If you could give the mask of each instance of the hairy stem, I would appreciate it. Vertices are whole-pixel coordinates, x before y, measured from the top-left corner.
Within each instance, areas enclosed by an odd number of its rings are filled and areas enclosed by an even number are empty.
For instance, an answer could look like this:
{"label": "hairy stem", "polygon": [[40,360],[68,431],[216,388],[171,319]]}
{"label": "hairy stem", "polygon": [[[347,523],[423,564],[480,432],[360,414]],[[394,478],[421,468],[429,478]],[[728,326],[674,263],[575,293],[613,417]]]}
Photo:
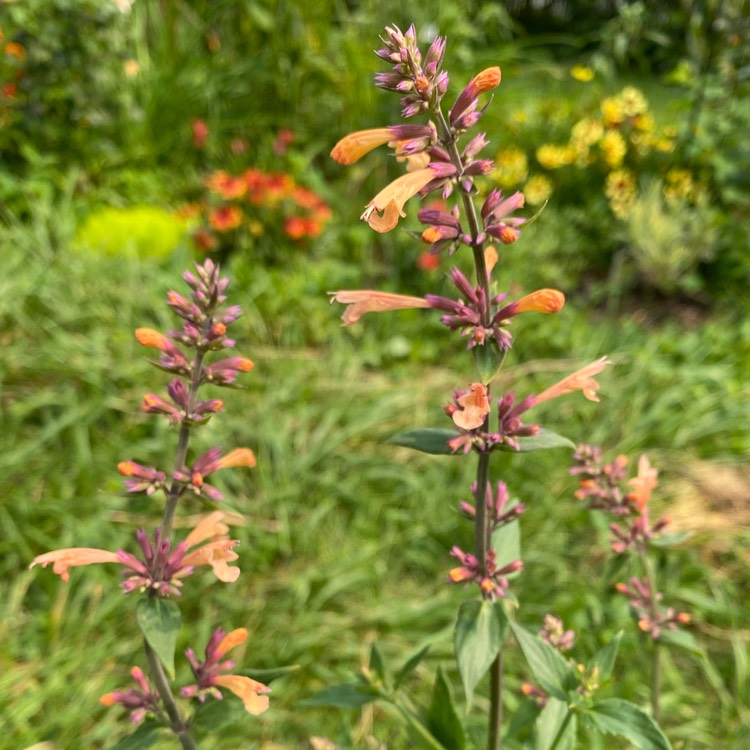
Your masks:
{"label": "hairy stem", "polygon": [[503,660],[503,652],[501,648],[490,669],[490,721],[488,743],[488,750],[500,750],[502,746],[502,741],[501,732],[503,717],[503,704],[502,700],[503,686],[503,673],[504,669]]}
{"label": "hairy stem", "polygon": [[151,677],[164,705],[169,721],[170,728],[182,745],[183,750],[197,750],[197,744],[190,733],[188,723],[182,718],[171,690],[168,679],[156,654],[144,639],[144,647]]}

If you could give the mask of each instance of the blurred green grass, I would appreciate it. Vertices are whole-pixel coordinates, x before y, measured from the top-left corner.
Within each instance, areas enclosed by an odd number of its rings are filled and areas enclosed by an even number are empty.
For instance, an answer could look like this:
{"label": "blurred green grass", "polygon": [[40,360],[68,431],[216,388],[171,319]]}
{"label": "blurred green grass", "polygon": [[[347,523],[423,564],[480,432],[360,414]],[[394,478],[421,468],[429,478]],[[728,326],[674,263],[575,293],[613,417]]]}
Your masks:
{"label": "blurred green grass", "polygon": [[[451,544],[470,545],[470,529],[455,512],[471,481],[471,461],[424,456],[383,444],[400,428],[443,424],[442,404],[473,375],[460,343],[435,328],[440,344],[423,345],[425,317],[414,312],[366,318],[356,328],[343,330],[324,293],[351,272],[298,258],[283,277],[236,262],[229,296],[249,313],[235,325],[239,351],[257,362],[243,391],[223,391],[227,409],[195,436],[195,452],[214,445],[250,445],[259,457],[255,470],[221,477],[229,508],[247,517],[239,529],[242,577],[229,588],[196,574],[181,604],[186,624],[179,646],[202,645],[214,626],[250,628],[252,635],[241,665],[263,668],[298,663],[301,670],[273,685],[272,710],[257,720],[237,722],[200,746],[209,748],[302,747],[314,733],[349,741],[352,717],[334,710],[300,708],[297,701],[357,670],[374,639],[395,662],[429,642],[433,658],[413,682],[418,695],[425,696],[425,677],[440,660],[451,670],[451,624],[464,592],[446,584]],[[142,393],[163,388],[167,378],[149,365],[131,333],[135,327],[172,325],[162,302],[166,290],[177,287],[189,257],[174,257],[168,264],[68,251],[62,214],[59,243],[51,244],[42,225],[10,227],[0,240],[8,271],[0,282],[2,483],[0,707],[8,724],[0,748],[23,748],[45,740],[54,748],[106,748],[128,728],[116,711],[99,707],[97,696],[128,683],[127,668],[140,659],[131,601],[119,594],[114,568],[75,569],[67,586],[49,571],[25,569],[35,554],[65,546],[131,547],[133,531],[160,511],[157,499],[123,498],[115,468],[118,460],[168,461],[176,435],[161,422],[138,412]],[[534,391],[605,352],[617,362],[602,378],[602,404],[571,397],[539,409],[540,420],[577,441],[602,443],[610,452],[647,452],[669,481],[688,463],[739,462],[748,451],[748,323],[721,312],[688,329],[675,320],[650,325],[653,311],[638,307],[613,315],[592,316],[573,294],[567,307],[555,318],[524,316],[516,324],[504,382],[521,392]],[[579,507],[564,451],[499,460],[497,470],[529,508],[522,520],[525,571],[514,585],[522,604],[520,618],[533,627],[550,610],[578,630],[583,655],[625,626],[626,635],[615,692],[645,704],[643,645],[603,575],[607,534]],[[693,612],[706,662],[678,652],[669,655],[663,700],[666,729],[677,747],[741,747],[747,728],[747,557],[747,528],[735,524],[713,532],[732,536],[720,549],[712,549],[711,536],[701,533],[661,566],[668,598]],[[358,719],[361,737],[371,731],[390,747],[408,746],[397,724],[376,707]],[[512,711],[525,668],[511,649],[507,703]],[[509,274],[520,275],[534,260],[532,243],[509,262]],[[311,330],[315,346],[299,345]],[[190,500],[185,513],[205,510]],[[680,507],[679,495],[662,504]],[[481,700],[473,722],[480,724]]]}

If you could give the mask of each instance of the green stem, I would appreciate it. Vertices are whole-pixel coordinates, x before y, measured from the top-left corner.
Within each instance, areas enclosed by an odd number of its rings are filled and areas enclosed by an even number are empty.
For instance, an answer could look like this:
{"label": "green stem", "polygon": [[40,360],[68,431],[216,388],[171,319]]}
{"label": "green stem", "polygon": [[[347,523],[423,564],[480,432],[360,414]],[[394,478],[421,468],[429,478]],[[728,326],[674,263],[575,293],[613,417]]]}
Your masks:
{"label": "green stem", "polygon": [[502,739],[501,732],[503,717],[503,705],[502,701],[503,685],[503,653],[502,647],[497,656],[490,669],[490,724],[489,731],[488,750],[501,750],[502,744]]}
{"label": "green stem", "polygon": [[[653,720],[658,723],[660,711],[661,673],[660,646],[659,640],[653,641],[651,687],[651,711]],[[655,569],[646,548],[638,550],[644,567],[649,590],[650,608],[650,616],[653,622],[658,617],[657,604],[658,592]]]}
{"label": "green stem", "polygon": [[144,639],[144,647],[151,677],[164,705],[169,721],[170,728],[182,745],[183,750],[197,750],[197,744],[190,733],[188,724],[181,716],[162,666],[156,654]]}

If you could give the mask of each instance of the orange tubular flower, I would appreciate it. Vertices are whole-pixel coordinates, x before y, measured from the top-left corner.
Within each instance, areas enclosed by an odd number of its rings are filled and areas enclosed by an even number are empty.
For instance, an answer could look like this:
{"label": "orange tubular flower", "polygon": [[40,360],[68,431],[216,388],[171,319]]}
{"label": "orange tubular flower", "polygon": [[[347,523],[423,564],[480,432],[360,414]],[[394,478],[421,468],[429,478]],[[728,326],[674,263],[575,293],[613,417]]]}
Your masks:
{"label": "orange tubular flower", "polygon": [[219,468],[242,467],[251,468],[256,465],[256,460],[253,451],[248,448],[237,448],[218,460]]}
{"label": "orange tubular flower", "polygon": [[136,340],[143,346],[154,348],[164,351],[170,351],[176,347],[167,336],[153,329],[145,328],[138,328],[135,332]]}
{"label": "orange tubular flower", "polygon": [[379,312],[415,308],[427,308],[431,307],[428,301],[422,298],[392,293],[369,290],[343,290],[329,293],[331,297],[330,303],[335,301],[348,305],[342,316],[343,326],[347,326],[356,323],[367,312]]}
{"label": "orange tubular flower", "polygon": [[559,312],[565,304],[565,298],[562,292],[552,289],[543,289],[534,292],[522,298],[515,303],[514,311],[518,313],[527,312],[538,312],[549,314]]}
{"label": "orange tubular flower", "polygon": [[437,176],[432,168],[428,167],[404,174],[395,180],[378,193],[369,203],[360,218],[368,223],[371,228],[378,232],[383,233],[390,231],[397,225],[399,217],[406,217],[403,207],[408,199],[414,196]]}
{"label": "orange tubular flower", "polygon": [[594,377],[612,363],[606,356],[593,362],[565,378],[536,396],[532,398],[535,405],[575,391],[582,391],[584,396],[589,400],[596,402],[600,401],[595,392],[600,388]]}
{"label": "orange tubular flower", "polygon": [[64,582],[69,582],[68,568],[99,563],[120,562],[118,555],[114,552],[93,548],[66,548],[45,553],[34,558],[28,568],[32,568],[38,564],[46,568],[51,562],[53,566],[53,572],[59,575]]}
{"label": "orange tubular flower", "polygon": [[368,153],[378,147],[394,140],[394,135],[388,127],[363,130],[354,132],[347,135],[336,144],[330,154],[333,159],[343,165],[351,165]]}
{"label": "orange tubular flower", "polygon": [[637,476],[628,481],[628,485],[634,488],[632,492],[628,494],[628,500],[633,503],[639,512],[642,513],[648,504],[652,490],[656,487],[658,474],[658,470],[651,466],[647,456],[645,454],[640,456]]}

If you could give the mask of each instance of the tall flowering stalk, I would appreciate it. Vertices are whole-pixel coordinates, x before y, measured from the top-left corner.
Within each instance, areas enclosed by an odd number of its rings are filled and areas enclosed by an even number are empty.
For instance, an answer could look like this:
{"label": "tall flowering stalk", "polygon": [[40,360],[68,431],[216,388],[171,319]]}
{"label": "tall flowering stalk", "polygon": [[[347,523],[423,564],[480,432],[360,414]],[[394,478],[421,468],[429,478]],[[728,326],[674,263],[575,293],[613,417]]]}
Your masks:
{"label": "tall flowering stalk", "polygon": [[[185,579],[208,566],[219,581],[230,584],[238,579],[236,540],[229,538],[229,515],[218,509],[204,515],[183,539],[174,530],[177,508],[192,496],[201,504],[221,502],[223,494],[207,481],[214,472],[231,467],[254,467],[256,457],[248,447],[225,452],[217,446],[189,459],[192,431],[225,409],[221,399],[201,397],[206,386],[237,387],[237,377],[253,368],[252,361],[243,357],[224,357],[220,354],[236,344],[227,334],[228,327],[242,314],[239,306],[225,306],[228,279],[220,277],[218,266],[209,260],[183,276],[191,291],[188,297],[170,290],[166,303],[182,321],[181,327],[164,333],[144,327],[135,331],[137,342],[158,352],[158,359],[151,363],[172,376],[166,388],[166,397],[147,392],[142,401],[143,411],[167,417],[169,423],[178,427],[177,444],[171,468],[166,470],[127,460],[117,465],[128,494],[162,495],[165,500],[160,522],[150,535],[144,528],[136,531],[136,551],[75,548],[57,550],[38,555],[30,565],[50,566],[67,583],[70,568],[97,563],[115,563],[121,567],[123,593],[140,595],[135,614],[143,636],[147,671],[135,665],[131,670],[134,686],[109,692],[100,699],[104,705],[118,705],[126,710],[135,724],[151,717],[147,729],[169,728],[185,750],[197,748],[193,731],[199,706],[209,697],[222,699],[222,689],[239,696],[248,712],[256,716],[268,709],[268,687],[248,676],[233,673],[234,664],[224,656],[247,639],[249,631],[240,627],[228,633],[217,627],[205,648],[205,659],[200,659],[190,647],[185,653],[196,681],[177,692],[173,691],[175,646],[182,618],[175,599],[181,595]],[[178,696],[189,699],[192,706],[181,701]]]}
{"label": "tall flowering stalk", "polygon": [[654,522],[650,517],[650,501],[652,492],[657,486],[658,472],[650,463],[646,454],[639,457],[637,475],[628,479],[628,460],[626,456],[618,456],[611,462],[604,464],[599,446],[579,445],[574,455],[574,464],[569,473],[579,477],[579,486],[575,497],[584,501],[589,509],[608,514],[616,519],[609,526],[611,552],[618,556],[633,554],[638,562],[639,574],[615,585],[615,590],[628,599],[631,611],[637,620],[638,627],[652,642],[651,707],[652,717],[658,718],[660,711],[661,678],[660,647],[665,642],[676,642],[683,646],[694,647],[691,636],[679,627],[690,623],[691,615],[664,604],[664,596],[659,590],[653,556],[653,545],[665,547],[684,538],[679,536],[670,537],[664,534],[671,521],[665,516]]}
{"label": "tall flowering stalk", "polygon": [[[493,383],[513,342],[510,327],[514,316],[529,312],[555,314],[564,306],[564,295],[556,289],[542,289],[514,300],[497,282],[503,252],[519,240],[527,219],[517,214],[524,206],[524,196],[519,192],[507,196],[495,189],[485,194],[478,183],[493,169],[493,162],[481,155],[488,142],[485,132],[474,133],[501,81],[500,67],[489,67],[473,77],[448,107],[449,75],[442,69],[447,40],[437,36],[423,57],[413,25],[404,33],[396,26],[386,28],[382,48],[375,53],[392,68],[376,75],[376,86],[400,94],[403,118],[424,117],[422,124],[396,124],[350,133],[337,143],[330,154],[338,162],[348,166],[376,148],[387,145],[406,170],[370,200],[360,218],[377,232],[391,232],[406,215],[407,201],[439,192],[443,200],[454,199],[447,210],[421,209],[416,215],[424,227],[420,238],[432,254],[468,252],[473,262],[473,280],[456,265],[447,275],[455,290],[453,298],[428,293],[424,298],[369,290],[342,290],[331,292],[333,300],[347,305],[342,324],[353,325],[366,313],[413,308],[439,310],[442,324],[465,339],[478,373],[476,381],[455,390],[444,410],[453,428],[415,429],[393,438],[391,442],[435,454],[473,455],[476,461],[476,478],[471,489],[471,501],[460,502],[460,511],[474,526],[474,547],[468,552],[455,545],[449,554],[459,563],[447,574],[451,582],[473,587],[479,597],[464,602],[459,611],[454,636],[457,661],[468,703],[481,677],[490,672],[490,708],[487,749],[500,749],[503,718],[503,641],[508,619],[511,580],[524,566],[500,540],[508,539],[507,528],[517,531],[517,520],[525,507],[510,500],[506,484],[491,478],[491,459],[498,452],[515,453],[574,444],[527,418],[536,405],[579,390],[587,399],[598,402],[596,377],[611,363],[604,356],[538,393],[492,392]],[[457,715],[447,730],[445,717],[452,709],[437,683],[434,698],[440,707],[427,728],[448,747],[464,745]],[[371,662],[369,687],[380,697],[393,698],[382,675],[382,660],[374,653]],[[403,667],[395,684],[414,666],[411,662]],[[559,729],[558,743],[567,730],[569,717]],[[515,633],[525,652],[525,636]]]}

